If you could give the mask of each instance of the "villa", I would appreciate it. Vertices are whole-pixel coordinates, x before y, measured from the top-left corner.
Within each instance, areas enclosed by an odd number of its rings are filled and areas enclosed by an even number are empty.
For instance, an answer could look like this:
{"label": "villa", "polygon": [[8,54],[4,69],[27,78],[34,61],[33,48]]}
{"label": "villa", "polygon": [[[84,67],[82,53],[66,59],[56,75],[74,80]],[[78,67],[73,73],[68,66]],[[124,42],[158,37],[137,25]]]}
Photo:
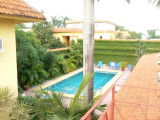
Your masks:
{"label": "villa", "polygon": [[[55,28],[53,29],[54,33],[54,35],[55,37],[60,39],[61,41],[66,43],[69,44],[70,44],[70,40],[74,40],[77,41],[77,39],[83,39],[83,21],[81,20],[70,20],[65,23],[67,24],[66,28]],[[115,39],[115,37],[117,33],[117,31],[115,31],[115,29],[116,23],[106,20],[95,20],[95,39]]]}
{"label": "villa", "polygon": [[[40,97],[33,97],[37,99],[37,102],[34,98],[33,101],[35,102],[29,101],[30,103],[36,105],[30,110],[28,110],[30,108],[26,101],[27,99],[24,100],[25,105],[23,110],[19,112],[19,108],[17,106],[17,110],[20,114],[24,112],[26,107],[29,112],[25,113],[33,117],[38,120],[38,116],[40,114],[45,117],[40,119],[48,119],[47,117],[54,117],[51,119],[55,119],[54,116],[58,115],[57,113],[61,112],[59,120],[66,117],[62,116],[67,115],[66,119],[75,115],[74,119],[77,119],[77,115],[82,120],[90,120],[93,111],[100,118],[97,120],[160,120],[160,53],[153,54],[147,54],[142,56],[134,68],[134,69],[129,68],[125,68],[126,63],[122,66],[122,61],[116,62],[110,62],[108,67],[108,62],[104,62],[100,61],[97,66],[92,61],[90,65],[94,65],[94,83],[93,87],[95,94],[94,98],[100,95],[99,99],[92,107],[87,108],[85,112],[83,108],[83,113],[76,112],[82,108],[80,108],[82,104],[77,104],[80,103],[83,88],[79,93],[79,97],[75,97],[78,102],[70,102],[75,96],[77,90],[78,90],[84,76],[83,73],[83,68],[78,68],[71,72],[70,71],[62,74],[57,70],[59,66],[63,67],[63,63],[66,66],[73,61],[68,58],[72,58],[72,55],[68,55],[67,62],[63,60],[63,56],[60,56],[61,58],[57,60],[59,64],[50,64],[51,68],[57,67],[55,74],[59,74],[59,76],[49,77],[53,80],[48,80],[44,81],[40,86],[47,94],[41,93],[36,94]],[[36,10],[28,4],[22,0],[0,0],[0,69],[0,87],[8,87],[14,93],[16,98],[18,95],[18,87],[17,68],[16,49],[15,28],[15,24],[19,23],[38,22],[44,21],[46,19],[44,15],[40,12]],[[68,20],[66,28],[53,28],[54,36],[69,45],[71,40],[83,39],[83,20]],[[95,38],[98,42],[105,39],[115,39],[117,33],[122,31],[115,31],[116,23],[106,20],[95,20]],[[33,95],[34,96],[38,89],[39,85],[33,83],[33,87],[23,93],[21,97],[25,96],[25,97]],[[8,120],[9,115],[6,111],[2,110],[0,116],[0,120]],[[62,97],[68,101],[66,102],[67,106],[63,105],[63,101],[60,97],[57,97],[56,94],[63,91],[64,93]],[[103,111],[98,110],[97,106],[98,106],[102,103],[106,105]],[[48,52],[55,51],[67,50],[70,48],[56,48],[58,49],[46,51]],[[38,115],[34,113],[32,115],[33,108],[38,108]],[[127,32],[122,32],[125,38],[130,34]],[[48,61],[45,63],[40,65],[44,66],[45,65],[52,62]],[[68,104],[72,105],[72,108],[76,107],[76,109],[70,109]],[[58,112],[53,110],[58,108],[62,109]],[[55,94],[51,94],[51,90],[54,90]],[[101,51],[106,51],[109,49],[102,49]],[[51,95],[53,99],[45,99],[50,97]],[[101,54],[99,58],[97,59],[102,59],[100,57],[105,54]],[[138,57],[135,55],[131,55],[131,57]],[[43,102],[42,106],[37,105]],[[62,104],[58,104],[58,99]],[[38,59],[36,59],[35,62],[37,64]],[[119,67],[126,69],[124,71]],[[46,101],[38,101],[38,100],[48,100]],[[67,116],[70,112],[71,114],[69,117]],[[110,49],[115,53],[114,49]],[[125,57],[129,59],[129,55]],[[56,63],[54,59],[52,63]],[[40,75],[42,72],[47,73],[41,70]],[[127,49],[120,49],[125,51]],[[110,63],[114,63],[112,64],[110,68]],[[85,88],[84,84],[81,86]],[[127,42],[127,48],[129,45]],[[41,54],[39,50],[38,54]],[[109,54],[105,56],[109,57]],[[45,57],[48,59],[50,59],[49,57]],[[67,71],[64,68],[63,71]],[[72,64],[71,69],[74,64]],[[116,67],[117,63],[119,65]],[[32,60],[32,57],[29,58]],[[39,81],[39,78],[36,80]],[[158,45],[158,41],[156,44]],[[109,43],[110,47],[112,47]],[[77,52],[73,54],[77,54]]]}
{"label": "villa", "polygon": [[17,96],[18,92],[17,73],[17,69],[16,50],[15,29],[15,24],[19,23],[36,22],[40,22],[44,20],[46,20],[45,19],[44,15],[33,8],[25,2],[22,0],[0,0],[0,69],[0,86],[3,87],[9,87]]}

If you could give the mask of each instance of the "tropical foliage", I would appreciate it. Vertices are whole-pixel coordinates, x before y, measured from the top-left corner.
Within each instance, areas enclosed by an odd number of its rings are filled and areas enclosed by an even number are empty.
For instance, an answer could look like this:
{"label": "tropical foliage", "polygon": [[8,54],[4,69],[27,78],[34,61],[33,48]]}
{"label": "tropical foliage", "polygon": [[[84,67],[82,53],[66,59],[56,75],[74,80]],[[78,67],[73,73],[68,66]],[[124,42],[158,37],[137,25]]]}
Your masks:
{"label": "tropical foliage", "polygon": [[17,59],[18,77],[18,81],[20,86],[23,87],[26,85],[30,86],[39,84],[39,83],[43,82],[44,79],[48,76],[46,71],[44,70],[45,66],[44,62],[42,61],[44,60],[46,55],[45,51],[46,49],[42,46],[40,42],[33,33],[28,32],[26,33],[22,31],[18,30],[16,30],[17,55]]}
{"label": "tropical foliage", "polygon": [[6,87],[7,88],[4,88],[0,87],[0,114],[4,112],[8,112],[11,111],[11,107],[12,109],[14,102],[14,98],[13,100],[14,95],[15,94],[11,93],[10,89]]}
{"label": "tropical foliage", "polygon": [[[84,76],[82,81],[73,99],[71,99],[65,98],[63,93],[56,93],[52,90],[49,91],[49,92],[41,88],[39,88],[36,92],[36,96],[34,97],[24,97],[20,96],[18,100],[21,107],[17,106],[16,112],[12,112],[12,116],[18,116],[14,118],[19,118],[21,115],[21,118],[25,116],[31,119],[32,120],[79,120],[91,107],[100,97],[100,96],[95,97],[94,101],[92,101],[88,106],[86,103],[83,96],[82,97],[82,93],[85,87],[88,83],[93,75],[93,73],[90,77],[89,74],[86,74],[86,76]],[[98,110],[103,111],[106,106],[102,104],[97,107]],[[95,116],[93,118],[95,119],[97,115],[93,114],[91,114]],[[26,111],[26,114],[23,112]],[[18,120],[20,119],[15,119]],[[26,120],[28,119],[23,119]],[[23,105],[23,109],[22,107]],[[28,117],[27,115],[28,113]]]}
{"label": "tropical foliage", "polygon": [[15,104],[16,105],[12,108],[12,112],[10,114],[11,120],[30,120],[31,118],[31,114],[30,116],[31,110],[31,109],[27,107],[27,104],[26,103],[22,101],[22,102],[17,101]]}
{"label": "tropical foliage", "polygon": [[[17,107],[21,109],[16,109],[16,111],[22,111],[20,112],[15,112],[17,113],[23,113],[23,111],[27,111],[25,112],[28,113],[29,116],[27,117],[32,117],[32,120],[50,120],[54,119],[59,120],[77,120],[84,115],[87,110],[91,107],[92,103],[90,105],[86,105],[81,95],[82,92],[92,76],[88,76],[90,75],[88,73],[83,79],[79,87],[79,88],[74,97],[71,101],[69,99],[65,99],[63,96],[63,93],[58,93],[58,94],[53,91],[48,92],[41,88],[36,92],[36,97],[24,97],[20,96],[18,100],[20,105],[23,105],[24,101],[25,103],[22,110],[21,107]],[[46,97],[43,98],[39,97],[42,95]],[[22,114],[21,117],[26,115],[24,114]],[[14,116],[18,114],[16,114],[11,115]],[[19,114],[17,115],[21,116]]]}
{"label": "tropical foliage", "polygon": [[51,17],[52,21],[52,28],[66,28],[66,21],[70,19],[66,16],[67,17],[60,16],[62,17],[53,16],[55,17]]}
{"label": "tropical foliage", "polygon": [[149,37],[149,39],[160,39],[160,35],[156,35],[157,30],[147,30]]}
{"label": "tropical foliage", "polygon": [[44,22],[37,23],[32,26],[33,30],[33,31],[37,37],[41,42],[41,43],[44,47],[52,49],[57,48],[63,47],[67,46],[58,39],[53,36],[52,24],[51,23],[47,21],[42,21]]}
{"label": "tropical foliage", "polygon": [[115,28],[117,32],[118,30],[117,36],[116,34],[116,38],[120,39],[124,39],[122,32],[124,32],[124,31],[129,33],[129,36],[128,34],[127,39],[141,39],[142,37],[142,33],[139,33],[135,31],[132,31],[127,29],[126,30],[124,26],[118,26],[118,24]]}
{"label": "tropical foliage", "polygon": [[45,47],[41,45],[41,41],[38,39],[37,38],[34,33],[30,32],[24,32],[20,30],[16,29],[17,57],[18,78],[19,87],[24,88],[24,86],[34,86],[42,83],[47,80],[52,79],[59,76],[72,71],[80,67],[82,67],[82,53],[80,49],[78,44],[74,44],[69,51],[65,54],[55,55],[54,52],[46,52],[45,53],[46,49]]}

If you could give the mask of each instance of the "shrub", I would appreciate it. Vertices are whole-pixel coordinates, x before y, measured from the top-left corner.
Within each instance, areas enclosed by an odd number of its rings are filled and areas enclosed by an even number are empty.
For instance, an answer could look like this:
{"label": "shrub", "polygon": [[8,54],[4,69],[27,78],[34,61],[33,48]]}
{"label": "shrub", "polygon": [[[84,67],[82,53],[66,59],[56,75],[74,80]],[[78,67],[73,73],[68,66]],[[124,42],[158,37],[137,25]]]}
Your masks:
{"label": "shrub", "polygon": [[50,68],[54,62],[54,53],[47,53],[45,52],[46,48],[43,47],[40,42],[33,33],[29,32],[25,32],[18,30],[16,30],[16,35],[17,59],[18,77],[19,86],[23,88],[25,85],[30,86],[37,85],[43,82],[47,79],[54,76],[47,72],[49,71],[51,72]]}
{"label": "shrub", "polygon": [[[137,40],[133,41],[121,40],[95,40],[94,53],[94,59],[96,63],[101,60],[104,63],[108,64],[109,61],[113,61],[118,62],[123,61],[128,63],[129,64],[135,65],[137,62],[136,47],[138,43]],[[155,53],[156,52],[160,52],[159,46],[160,44],[160,42],[154,41],[146,41],[145,43],[146,47],[145,54]],[[78,39],[78,43],[79,43],[81,48],[83,48],[83,41],[82,39]]]}

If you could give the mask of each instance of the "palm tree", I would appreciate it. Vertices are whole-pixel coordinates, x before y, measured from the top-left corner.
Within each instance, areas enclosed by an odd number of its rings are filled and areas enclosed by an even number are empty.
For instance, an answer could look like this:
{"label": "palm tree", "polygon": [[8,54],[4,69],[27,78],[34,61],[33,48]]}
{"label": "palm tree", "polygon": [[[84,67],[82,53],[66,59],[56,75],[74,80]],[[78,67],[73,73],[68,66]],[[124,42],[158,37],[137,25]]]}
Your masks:
{"label": "palm tree", "polygon": [[[32,107],[33,110],[36,116],[39,115],[41,115],[42,119],[45,120],[51,119],[52,120],[78,120],[90,109],[93,104],[91,103],[87,105],[86,104],[83,100],[83,97],[81,95],[82,92],[85,87],[90,80],[93,75],[89,76],[91,74],[86,74],[86,76],[84,76],[82,81],[74,97],[70,102],[70,104],[68,104],[68,100],[67,98],[67,102],[64,98],[62,93],[57,94],[53,91],[51,91],[49,92],[41,88],[37,91],[38,94],[42,94],[46,96],[48,96],[48,98],[44,98],[44,100],[48,100],[48,102],[44,102],[44,101],[40,103],[40,106],[38,106]],[[42,101],[42,99],[39,100]]]}
{"label": "palm tree", "polygon": [[57,19],[57,16],[53,16],[55,17],[51,17],[52,21],[52,28],[56,28],[54,27],[60,28],[62,23],[61,19],[60,21],[58,17]]}
{"label": "palm tree", "polygon": [[[94,71],[93,65],[94,61],[94,0],[84,0],[84,15],[83,32],[83,70],[84,68],[83,72],[84,76],[87,72],[88,73],[92,74]],[[84,95],[87,103],[89,104],[93,99],[93,93],[94,81],[94,77],[92,77],[90,81],[86,87],[84,91]],[[130,0],[125,0],[128,2],[130,2]]]}
{"label": "palm tree", "polygon": [[66,28],[66,21],[70,19],[67,17],[65,17],[61,16],[62,24],[62,28]]}
{"label": "palm tree", "polygon": [[[84,68],[83,74],[86,75],[84,74],[88,73],[92,74],[94,71],[93,65],[94,61],[94,0],[84,0],[84,15],[83,32],[83,70]],[[84,91],[84,95],[86,100],[86,103],[89,104],[93,99],[93,92],[94,80],[94,76],[93,76],[90,81],[86,87]]]}

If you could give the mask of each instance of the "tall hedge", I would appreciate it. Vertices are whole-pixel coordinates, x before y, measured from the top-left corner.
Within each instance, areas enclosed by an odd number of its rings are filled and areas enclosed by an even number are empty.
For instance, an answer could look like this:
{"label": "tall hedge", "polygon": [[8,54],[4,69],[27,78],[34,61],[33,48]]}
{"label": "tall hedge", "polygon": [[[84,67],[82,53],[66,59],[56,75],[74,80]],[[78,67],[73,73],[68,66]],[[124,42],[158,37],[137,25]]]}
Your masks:
{"label": "tall hedge", "polygon": [[[136,48],[137,41],[133,41],[111,40],[95,40],[95,43],[94,60],[97,65],[98,61],[103,61],[104,64],[108,64],[109,61],[120,62],[124,61],[128,63],[129,64],[136,65],[137,61]],[[147,47],[146,53],[144,54],[148,54],[160,52],[160,42],[156,41],[146,41],[145,44]],[[83,47],[83,40],[79,38],[78,43],[80,43],[81,47]]]}

